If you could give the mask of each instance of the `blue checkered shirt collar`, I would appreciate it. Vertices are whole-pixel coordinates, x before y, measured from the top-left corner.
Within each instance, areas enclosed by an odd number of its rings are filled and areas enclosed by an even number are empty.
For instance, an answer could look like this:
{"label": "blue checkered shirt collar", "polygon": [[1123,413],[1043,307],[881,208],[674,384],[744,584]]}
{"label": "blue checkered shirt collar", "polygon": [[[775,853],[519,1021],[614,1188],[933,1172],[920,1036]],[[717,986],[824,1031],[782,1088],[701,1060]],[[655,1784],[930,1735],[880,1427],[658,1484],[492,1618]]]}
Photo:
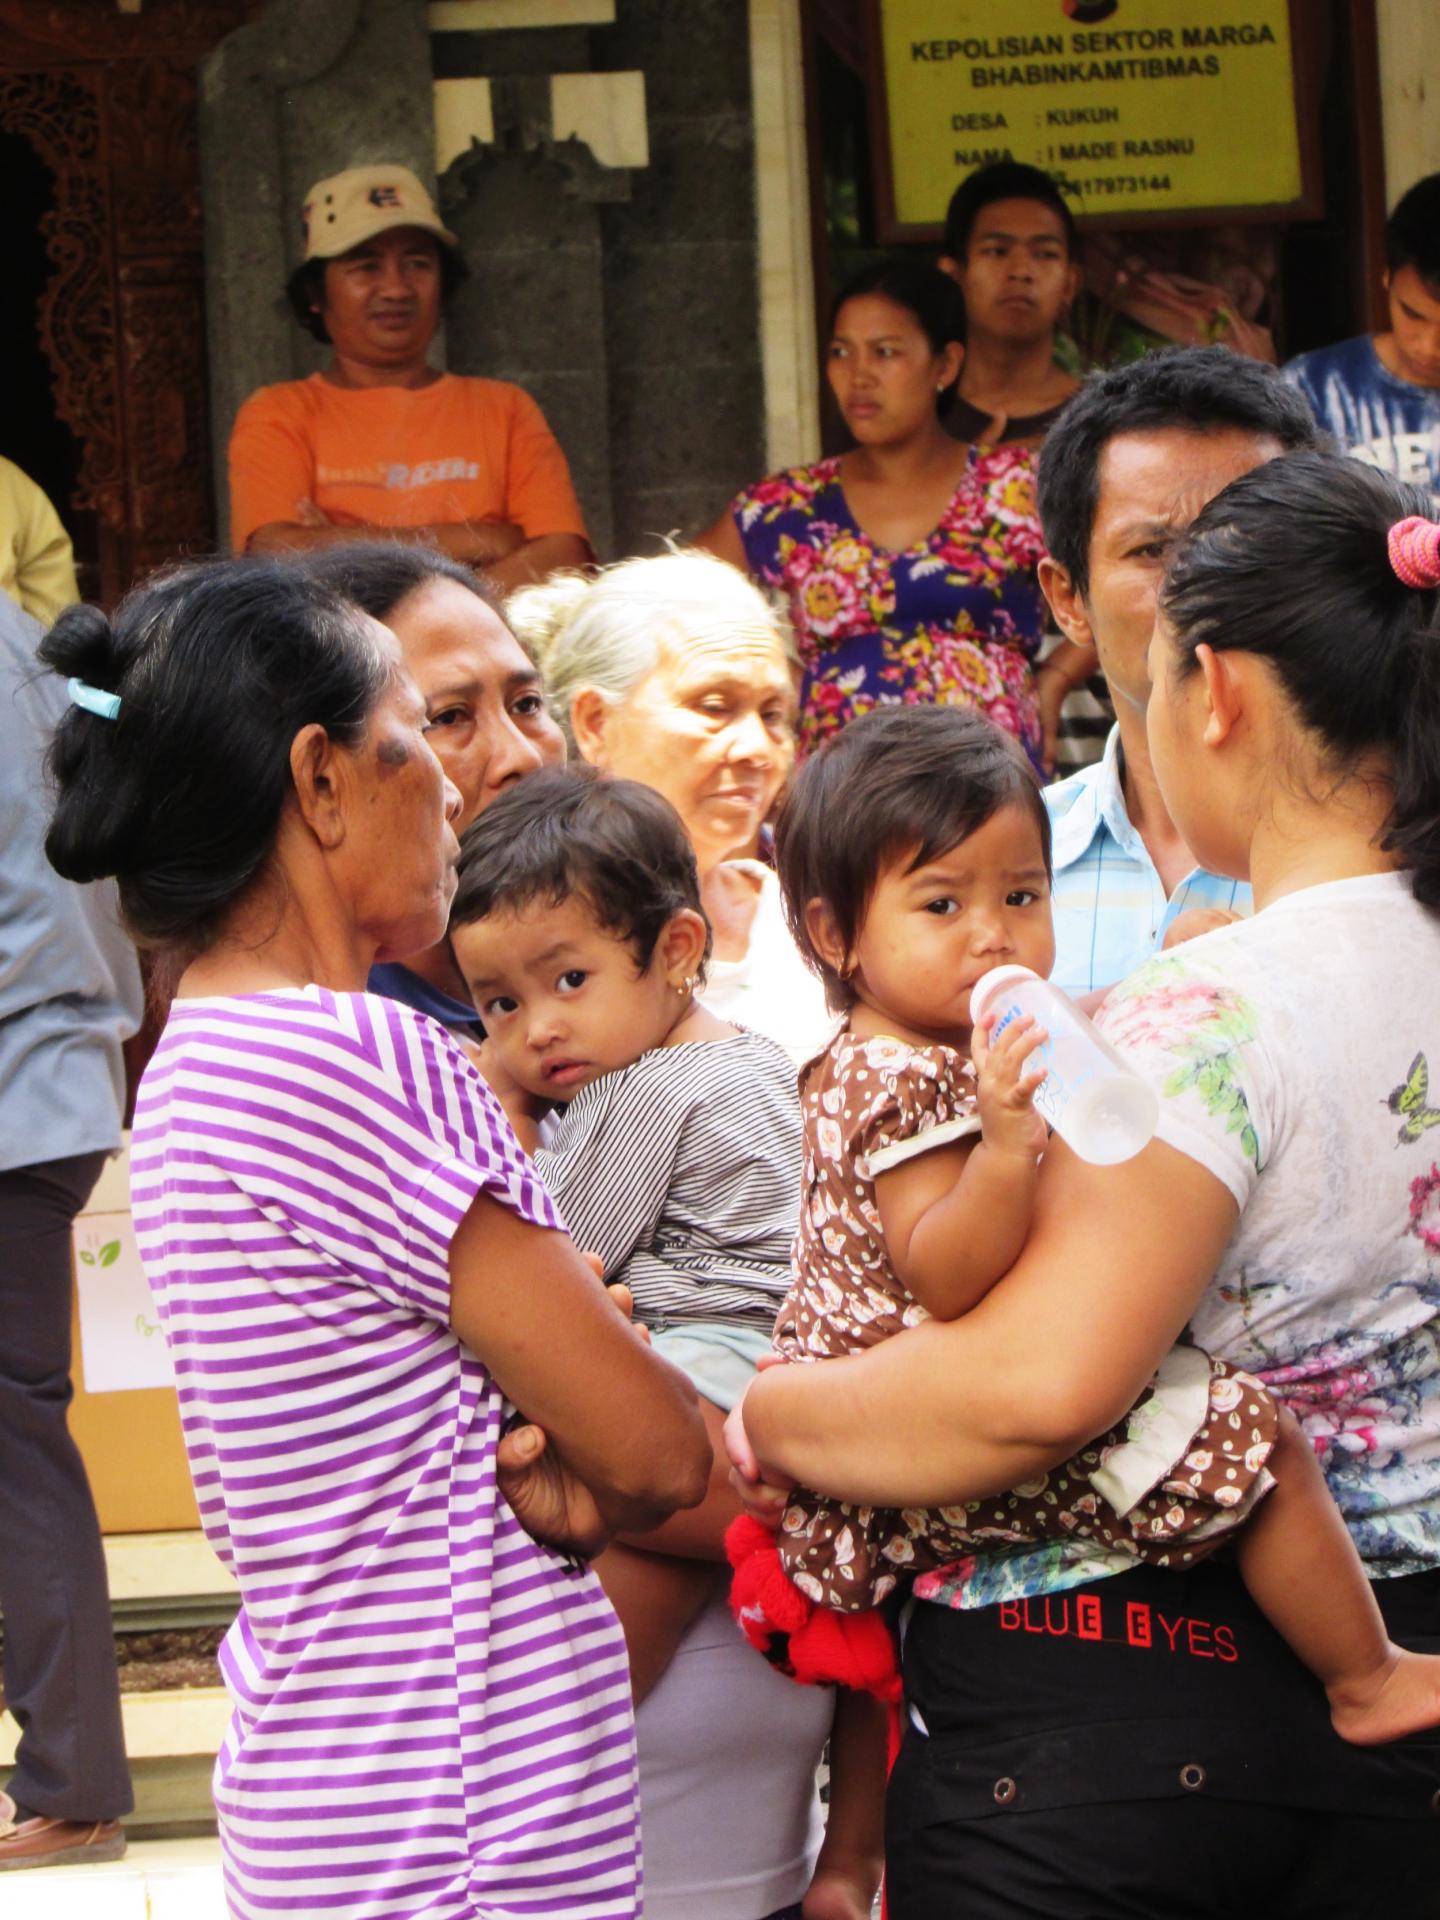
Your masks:
{"label": "blue checkered shirt collar", "polygon": [[[1071,866],[1089,850],[1102,826],[1127,856],[1148,867],[1154,865],[1140,835],[1129,817],[1123,792],[1120,732],[1118,725],[1111,728],[1101,759],[1051,788],[1046,796],[1052,807],[1052,861],[1057,872]],[[1063,800],[1069,800],[1065,811],[1055,818],[1056,805]]]}
{"label": "blue checkered shirt collar", "polygon": [[1119,728],[1112,730],[1102,760],[1045,791],[1051,816],[1054,877],[1052,907],[1057,952],[1051,980],[1071,995],[1109,987],[1129,975],[1160,949],[1171,922],[1189,908],[1218,907],[1244,914],[1251,910],[1248,885],[1195,868],[1167,899],[1152,858],[1126,809],[1121,778]]}

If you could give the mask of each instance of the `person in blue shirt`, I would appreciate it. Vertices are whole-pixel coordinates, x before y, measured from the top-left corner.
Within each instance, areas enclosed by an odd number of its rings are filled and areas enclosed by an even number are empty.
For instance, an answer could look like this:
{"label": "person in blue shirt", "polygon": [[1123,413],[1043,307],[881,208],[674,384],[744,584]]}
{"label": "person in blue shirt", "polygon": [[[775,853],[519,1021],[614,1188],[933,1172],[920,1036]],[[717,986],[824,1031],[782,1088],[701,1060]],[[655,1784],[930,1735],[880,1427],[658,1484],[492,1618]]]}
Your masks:
{"label": "person in blue shirt", "polygon": [[1159,588],[1172,544],[1212,497],[1233,479],[1279,454],[1316,445],[1319,435],[1305,402],[1271,368],[1220,347],[1164,350],[1128,365],[1092,374],[1051,427],[1040,456],[1037,498],[1049,557],[1040,562],[1040,581],[1061,631],[1079,646],[1095,645],[1117,717],[1102,760],[1046,789],[1053,830],[1054,983],[1075,998],[1097,997],[1142,965],[1171,938],[1192,935],[1249,909],[1249,887],[1200,869],[1172,821],[1154,776],[1146,739],[1147,657]]}
{"label": "person in blue shirt", "polygon": [[1294,357],[1281,375],[1306,397],[1320,426],[1332,434],[1347,452],[1440,496],[1440,172],[1413,184],[1397,204],[1386,225],[1387,270],[1384,279],[1391,325],[1384,332],[1362,335]]}
{"label": "person in blue shirt", "polygon": [[67,706],[64,686],[36,665],[39,623],[0,594],[0,1470],[0,1605],[4,1618],[4,1689],[22,1732],[7,1790],[0,1794],[0,1871],[116,1859],[125,1849],[119,1818],[134,1806],[124,1751],[113,1634],[99,1524],[82,1462],[66,1423],[71,1390],[71,1229],[108,1156],[119,1145],[126,1096],[122,1044],[139,1027],[143,996],[136,953],[119,927],[113,884],[79,887],[59,879],[43,853],[49,796],[40,761],[55,725],[106,727],[114,721]]}

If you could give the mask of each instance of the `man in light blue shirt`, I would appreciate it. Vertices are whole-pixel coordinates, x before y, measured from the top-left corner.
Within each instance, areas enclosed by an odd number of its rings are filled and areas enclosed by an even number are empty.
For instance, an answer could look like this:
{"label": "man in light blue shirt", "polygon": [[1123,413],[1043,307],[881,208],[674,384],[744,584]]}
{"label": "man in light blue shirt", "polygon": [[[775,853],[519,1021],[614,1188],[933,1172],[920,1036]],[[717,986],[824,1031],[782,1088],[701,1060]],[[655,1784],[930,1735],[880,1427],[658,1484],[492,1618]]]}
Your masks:
{"label": "man in light blue shirt", "polygon": [[40,625],[0,594],[0,1608],[4,1615],[6,1695],[22,1730],[8,1792],[0,1794],[0,1871],[116,1858],[125,1848],[118,1820],[133,1804],[124,1752],[112,1629],[99,1527],[81,1459],[67,1428],[71,1355],[71,1226],[120,1136],[125,1100],[124,1040],[139,1027],[142,1000],[137,955],[119,927],[113,886],[75,887],[53,873],[42,849],[49,808],[42,753],[67,701],[63,684],[35,661]]}
{"label": "man in light blue shirt", "polygon": [[1193,866],[1168,896],[1147,845],[1129,815],[1124,791],[1121,734],[1119,724],[1111,730],[1102,760],[1049,788],[1045,795],[1052,819],[1054,884],[1052,900],[1057,956],[1051,979],[1074,998],[1104,990],[1132,972],[1163,945],[1170,928],[1181,914],[1199,911],[1238,915],[1249,912],[1249,885]]}
{"label": "man in light blue shirt", "polygon": [[[1250,911],[1249,885],[1199,869],[1171,820],[1153,773],[1146,736],[1147,657],[1159,589],[1174,540],[1225,485],[1273,457],[1317,444],[1318,432],[1304,400],[1267,366],[1218,348],[1168,350],[1090,377],[1049,430],[1039,461],[1039,505],[1049,556],[1040,563],[1040,581],[1062,633],[1078,647],[1094,645],[1118,715],[1102,760],[1047,790],[1054,832],[1055,984],[1077,997],[1103,992],[1154,955],[1181,913],[1237,914]],[[1197,916],[1184,931],[1203,932],[1207,923]]]}

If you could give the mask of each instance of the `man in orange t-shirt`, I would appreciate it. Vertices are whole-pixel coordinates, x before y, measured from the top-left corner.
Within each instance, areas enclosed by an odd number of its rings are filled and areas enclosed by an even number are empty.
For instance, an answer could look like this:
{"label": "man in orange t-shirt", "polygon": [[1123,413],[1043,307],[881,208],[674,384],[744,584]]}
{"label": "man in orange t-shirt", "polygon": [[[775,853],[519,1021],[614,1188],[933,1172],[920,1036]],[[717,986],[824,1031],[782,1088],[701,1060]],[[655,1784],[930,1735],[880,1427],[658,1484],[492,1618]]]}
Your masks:
{"label": "man in orange t-shirt", "polygon": [[534,400],[510,383],[439,373],[427,361],[443,299],[465,275],[457,244],[415,175],[396,165],[352,169],[316,184],[304,203],[305,259],[286,289],[298,317],[333,350],[330,366],[307,379],[261,388],[240,409],[228,448],[234,550],[264,553],[305,549],[365,538],[419,537],[482,572],[503,591],[593,558],[566,461]]}

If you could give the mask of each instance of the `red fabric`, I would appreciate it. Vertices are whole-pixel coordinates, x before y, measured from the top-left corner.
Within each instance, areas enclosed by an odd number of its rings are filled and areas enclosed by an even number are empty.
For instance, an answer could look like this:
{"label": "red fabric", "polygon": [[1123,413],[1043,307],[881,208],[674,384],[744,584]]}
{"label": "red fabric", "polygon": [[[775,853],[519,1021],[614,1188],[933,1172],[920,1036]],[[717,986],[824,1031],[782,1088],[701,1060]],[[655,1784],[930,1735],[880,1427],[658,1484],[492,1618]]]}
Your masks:
{"label": "red fabric", "polygon": [[748,1515],[740,1515],[727,1530],[724,1545],[734,1572],[730,1596],[731,1608],[746,1639],[779,1670],[803,1684],[840,1685],[871,1693],[894,1706],[901,1699],[901,1684],[893,1634],[879,1610],[843,1614],[817,1605],[800,1592],[783,1570],[772,1531]]}
{"label": "red fabric", "polygon": [[[879,1609],[843,1614],[817,1605],[798,1589],[783,1570],[772,1530],[744,1513],[727,1528],[724,1547],[734,1572],[730,1594],[730,1606],[747,1641],[780,1671],[802,1684],[841,1685],[873,1694],[887,1705],[886,1774],[892,1771],[900,1749],[902,1685],[894,1636]],[[882,1884],[882,1920],[888,1915]]]}

